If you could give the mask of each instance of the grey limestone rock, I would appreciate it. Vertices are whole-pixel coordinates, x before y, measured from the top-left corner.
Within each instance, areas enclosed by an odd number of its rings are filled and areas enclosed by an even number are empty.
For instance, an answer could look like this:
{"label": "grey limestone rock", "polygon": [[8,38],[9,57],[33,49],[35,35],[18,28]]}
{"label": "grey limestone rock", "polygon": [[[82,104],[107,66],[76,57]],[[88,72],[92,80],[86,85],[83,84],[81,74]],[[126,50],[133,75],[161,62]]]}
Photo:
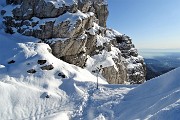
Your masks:
{"label": "grey limestone rock", "polygon": [[[114,38],[115,39],[111,41],[111,45],[112,44],[117,47],[118,47],[121,52],[121,56],[126,59],[123,62],[127,71],[127,77],[126,82],[130,83],[131,84],[139,84],[144,82],[145,81],[146,71],[146,66],[142,57],[138,55],[138,51],[137,50],[132,42],[131,38],[129,36],[125,35],[115,35]],[[112,31],[110,28],[108,31]]]}
{"label": "grey limestone rock", "polygon": [[[67,62],[78,66],[87,69],[88,65],[87,61],[91,59],[98,60],[97,55],[103,59],[102,62],[107,62],[106,57],[115,63],[113,64],[106,65],[102,67],[101,75],[110,83],[115,84],[133,83],[132,84],[140,83],[144,82],[145,78],[146,71],[144,61],[138,54],[137,50],[131,40],[131,38],[126,35],[122,35],[115,31],[110,29],[106,28],[106,23],[109,12],[107,2],[104,0],[68,0],[68,2],[64,1],[64,2],[56,0],[50,1],[52,0],[6,0],[7,4],[11,7],[11,14],[7,14],[8,8],[4,7],[0,14],[3,16],[4,21],[3,22],[6,27],[5,31],[12,34],[15,32],[28,36],[32,36],[40,39],[44,42],[50,45],[52,54],[58,58]],[[53,65],[47,65],[40,68],[43,70],[49,70],[53,69]],[[39,61],[38,64],[42,64],[46,61]],[[90,71],[95,68],[91,67],[93,68],[89,68]],[[29,70],[30,73],[35,71]],[[109,54],[105,56],[104,53]]]}

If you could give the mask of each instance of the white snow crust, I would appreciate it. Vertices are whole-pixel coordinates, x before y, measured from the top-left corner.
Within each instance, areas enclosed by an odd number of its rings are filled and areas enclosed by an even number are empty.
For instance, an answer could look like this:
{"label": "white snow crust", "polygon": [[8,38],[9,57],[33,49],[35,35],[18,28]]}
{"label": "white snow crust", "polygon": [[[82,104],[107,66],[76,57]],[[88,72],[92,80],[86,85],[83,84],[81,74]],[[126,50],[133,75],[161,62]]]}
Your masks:
{"label": "white snow crust", "polygon": [[[105,50],[101,53],[88,59],[87,69],[83,69],[73,65],[64,62],[58,59],[51,54],[49,45],[42,43],[38,43],[39,40],[35,38],[23,36],[17,33],[12,35],[8,34],[3,31],[2,16],[0,16],[0,97],[0,119],[3,120],[78,120],[131,120],[139,119],[152,120],[180,120],[180,78],[179,80],[180,67],[168,73],[153,79],[141,85],[109,85],[103,77],[99,77],[99,89],[96,88],[96,76],[89,72],[101,64],[104,66],[116,66],[111,59],[118,57],[120,51],[112,46],[112,51],[108,52]],[[55,69],[49,70],[42,70],[41,67],[45,65],[53,65]],[[46,1],[57,5],[64,2],[64,0],[48,0]],[[114,34],[122,35],[120,33],[109,31],[107,38],[113,38]],[[38,65],[37,60],[48,60],[44,65]],[[5,4],[5,0],[0,0],[0,11]],[[31,74],[26,72],[31,69],[35,69],[37,73]],[[142,58],[140,56],[132,59],[129,57],[128,61],[133,63],[133,60]],[[94,26],[90,33],[96,32],[98,26]],[[136,67],[132,63],[127,67],[131,68]],[[99,39],[99,45],[103,45],[103,40]],[[58,75],[59,73],[64,74],[65,78]],[[14,59],[15,62],[11,64],[7,64]],[[71,0],[66,3],[71,4],[72,0]],[[55,39],[59,41],[63,39]]]}
{"label": "white snow crust", "polygon": [[[104,80],[99,77],[99,89],[96,89],[96,77],[86,70],[64,62],[54,57],[49,51],[50,47],[46,44],[42,43],[37,43],[38,40],[32,37],[26,37],[19,34],[10,35],[5,33],[1,29],[0,34],[0,75],[0,112],[1,120],[14,119],[30,119],[53,120],[64,119],[62,120],[78,119],[107,120],[112,119],[116,120],[123,119],[161,119],[166,120],[173,119],[180,119],[180,82],[179,78],[180,68],[176,69],[171,72],[140,85],[108,85]],[[54,65],[54,69],[49,71],[44,71],[40,69],[41,65],[37,64],[37,60],[46,58],[47,62],[46,65],[50,64]],[[32,68],[38,71],[34,74],[30,74],[26,71]],[[107,59],[109,55],[116,56],[116,49],[115,52],[110,54],[105,51],[106,55],[105,59]],[[60,72],[65,74],[67,78],[63,78],[57,75]],[[15,60],[16,62],[12,64],[7,63],[11,60]],[[45,97],[49,94],[49,98]]]}

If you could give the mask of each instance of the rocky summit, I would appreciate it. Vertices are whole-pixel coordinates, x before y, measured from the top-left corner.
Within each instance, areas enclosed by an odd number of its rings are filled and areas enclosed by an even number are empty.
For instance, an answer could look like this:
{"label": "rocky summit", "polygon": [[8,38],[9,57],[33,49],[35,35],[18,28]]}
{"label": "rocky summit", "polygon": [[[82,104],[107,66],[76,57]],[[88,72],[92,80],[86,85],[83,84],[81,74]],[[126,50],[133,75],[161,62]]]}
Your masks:
{"label": "rocky summit", "polygon": [[144,82],[146,73],[146,69],[144,61],[142,57],[138,55],[137,49],[135,47],[130,37],[124,34],[122,34],[112,29],[106,28],[106,23],[109,12],[108,11],[108,3],[104,0],[6,0],[6,6],[1,10],[1,14],[3,17],[3,23],[5,27],[5,31],[10,34],[19,33],[26,36],[32,36],[47,44],[51,47],[53,55],[62,60],[68,63],[73,64],[82,68],[89,70],[92,74],[96,74],[98,68],[99,75],[107,80],[108,83],[115,84],[138,84]]}

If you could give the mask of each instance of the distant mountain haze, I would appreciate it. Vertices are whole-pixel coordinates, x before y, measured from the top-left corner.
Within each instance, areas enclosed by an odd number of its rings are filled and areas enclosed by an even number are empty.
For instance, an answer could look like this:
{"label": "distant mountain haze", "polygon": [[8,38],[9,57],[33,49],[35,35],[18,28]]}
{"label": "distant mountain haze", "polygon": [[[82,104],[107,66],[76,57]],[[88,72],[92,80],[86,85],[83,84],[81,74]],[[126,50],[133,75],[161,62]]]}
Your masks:
{"label": "distant mountain haze", "polygon": [[147,72],[146,76],[146,80],[149,80],[156,77],[168,72],[176,68],[180,67],[180,53],[178,49],[139,49],[140,54],[145,58],[146,68]]}

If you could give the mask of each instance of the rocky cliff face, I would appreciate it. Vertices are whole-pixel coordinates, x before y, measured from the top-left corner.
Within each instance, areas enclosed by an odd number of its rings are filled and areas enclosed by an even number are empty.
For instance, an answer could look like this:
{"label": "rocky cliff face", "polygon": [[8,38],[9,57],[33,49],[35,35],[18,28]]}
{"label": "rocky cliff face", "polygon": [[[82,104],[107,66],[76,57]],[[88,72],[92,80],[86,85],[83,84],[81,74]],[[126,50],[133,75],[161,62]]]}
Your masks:
{"label": "rocky cliff face", "polygon": [[4,20],[3,22],[5,26],[5,31],[11,34],[18,32],[19,33],[28,36],[32,36],[38,38],[43,42],[49,44],[52,49],[52,53],[58,58],[67,62],[78,66],[88,70],[94,74],[93,72],[100,68],[101,77],[104,77],[110,83],[118,84],[131,83],[140,83],[144,82],[146,73],[145,66],[143,58],[139,56],[137,51],[132,43],[131,38],[116,31],[111,29],[106,28],[106,21],[108,16],[108,12],[107,3],[103,0],[6,0],[8,5],[2,9],[1,14]]}

